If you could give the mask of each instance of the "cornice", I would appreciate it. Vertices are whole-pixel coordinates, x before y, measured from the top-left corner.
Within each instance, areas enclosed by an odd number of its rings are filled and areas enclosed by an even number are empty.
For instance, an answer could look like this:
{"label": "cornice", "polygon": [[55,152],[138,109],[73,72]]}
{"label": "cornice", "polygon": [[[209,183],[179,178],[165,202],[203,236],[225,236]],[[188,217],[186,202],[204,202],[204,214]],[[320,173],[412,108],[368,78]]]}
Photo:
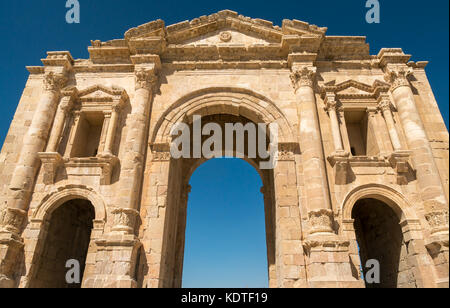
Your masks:
{"label": "cornice", "polygon": [[[365,69],[376,69],[383,68],[388,64],[404,64],[416,70],[423,70],[427,62],[409,62],[410,56],[404,54],[402,50],[397,48],[383,48],[377,56],[370,55],[366,37],[358,36],[326,36],[327,28],[321,27],[297,20],[283,20],[281,28],[269,21],[242,16],[233,11],[225,10],[208,16],[204,16],[172,25],[166,26],[163,20],[157,20],[128,30],[123,38],[104,42],[95,39],[88,48],[90,58],[86,60],[74,60],[68,51],[48,52],[48,57],[42,60],[45,67],[63,67],[76,73],[133,73],[137,64],[154,63],[150,55],[159,57],[162,65],[176,69],[253,69],[268,68],[281,69],[292,67],[294,63],[311,63],[320,68]],[[228,28],[264,41],[265,43],[251,41],[247,44],[237,44],[227,40],[217,44],[191,41],[209,35],[221,35],[220,31],[227,31]],[[45,73],[43,67],[31,66],[27,68],[31,75],[39,75]]]}

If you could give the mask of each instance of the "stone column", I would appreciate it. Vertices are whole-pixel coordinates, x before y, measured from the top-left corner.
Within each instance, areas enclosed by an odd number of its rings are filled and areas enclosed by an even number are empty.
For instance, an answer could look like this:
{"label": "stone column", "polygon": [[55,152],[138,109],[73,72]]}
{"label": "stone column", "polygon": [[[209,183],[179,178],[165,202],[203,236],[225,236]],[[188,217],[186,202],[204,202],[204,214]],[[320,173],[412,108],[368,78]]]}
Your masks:
{"label": "stone column", "polygon": [[141,187],[144,160],[144,156],[146,152],[149,121],[150,115],[151,103],[153,96],[153,90],[157,81],[155,65],[146,68],[142,67],[136,70],[136,89],[132,110],[130,117],[129,126],[125,145],[126,149],[125,151],[126,155],[122,162],[122,169],[121,180],[123,183],[120,190],[120,199],[118,203],[122,207],[134,209],[138,209],[138,205],[137,201]]}
{"label": "stone column", "polygon": [[310,234],[321,233],[333,234],[333,214],[331,206],[324,155],[322,145],[322,139],[319,124],[314,87],[316,68],[311,66],[303,66],[294,68],[291,76],[300,110],[300,146],[303,160],[305,183],[305,187],[308,203],[308,209],[311,226]]}
{"label": "stone column", "polygon": [[56,153],[58,149],[59,144],[62,134],[66,121],[66,119],[73,105],[73,98],[70,96],[66,96],[62,98],[62,99],[57,112],[53,126],[53,129],[49,141],[46,152],[51,153]]}
{"label": "stone column", "polygon": [[440,287],[448,287],[449,283],[449,277],[448,273],[449,267],[449,207],[438,170],[434,158],[433,152],[420,116],[408,78],[412,72],[405,64],[386,64],[386,70],[387,76],[392,84],[391,91],[397,107],[406,138],[409,149],[412,153],[412,160],[417,176],[417,181],[425,212],[425,217],[431,227],[431,236],[427,238],[426,242],[427,248],[435,263],[437,279],[437,285]]}
{"label": "stone column", "polygon": [[448,204],[430,144],[418,110],[415,102],[414,95],[407,77],[413,72],[405,65],[396,65],[388,64],[386,68],[386,73],[392,84],[391,91],[396,104],[405,134],[407,143],[409,148],[412,152],[412,160],[417,173],[417,180],[421,196],[424,203],[425,211],[425,215],[432,228],[432,234],[436,234],[442,232],[448,233]]}
{"label": "stone column", "polygon": [[18,277],[11,277],[14,273],[14,265],[18,263],[17,260],[20,256],[20,252],[23,247],[21,236],[25,223],[30,200],[37,171],[40,165],[39,161],[38,153],[43,151],[48,139],[49,134],[56,111],[61,89],[66,83],[67,79],[65,75],[51,71],[47,71],[44,76],[44,91],[33,117],[31,125],[24,139],[20,155],[9,186],[6,208],[0,214],[0,287],[5,286],[11,286]]}
{"label": "stone column", "polygon": [[363,285],[353,273],[349,257],[349,241],[339,238],[334,231],[334,215],[331,205],[323,148],[314,87],[316,69],[310,65],[294,65],[291,77],[299,106],[300,120],[300,147],[303,161],[304,173],[304,181],[310,228],[309,234],[303,242],[304,250],[306,254],[307,275],[308,279],[308,285],[312,287],[359,287]]}
{"label": "stone column", "polygon": [[110,120],[108,125],[105,144],[102,156],[113,156],[113,148],[116,132],[118,122],[119,114],[121,108],[119,103],[115,102],[113,106],[113,107]]}
{"label": "stone column", "polygon": [[394,151],[401,151],[402,149],[401,143],[400,140],[395,124],[392,113],[392,104],[390,100],[389,96],[385,95],[384,97],[383,95],[379,106],[379,108],[381,111],[385,120]]}
{"label": "stone column", "polygon": [[[99,249],[104,254],[109,256],[99,262],[98,271],[90,274],[83,283],[83,287],[106,287],[115,286],[131,288],[137,287],[136,275],[135,270],[139,251],[142,245],[136,234],[136,229],[140,215],[137,201],[140,195],[142,183],[144,158],[146,153],[148,128],[150,120],[150,113],[153,90],[157,79],[155,73],[155,64],[137,68],[135,75],[136,89],[132,105],[132,111],[127,122],[128,128],[125,145],[125,157],[121,159],[122,167],[120,178],[118,197],[116,201],[116,208],[112,210],[112,228],[110,233],[104,235],[102,239],[97,242]],[[111,153],[117,121],[118,110],[114,110],[109,123],[107,137],[105,144],[105,153]],[[113,262],[112,270],[104,271]]]}
{"label": "stone column", "polygon": [[326,105],[326,109],[330,117],[333,139],[335,147],[335,151],[336,153],[343,152],[344,150],[339,122],[337,112],[337,103],[335,98],[335,94],[331,93],[327,93],[326,95],[326,99],[325,103]]}

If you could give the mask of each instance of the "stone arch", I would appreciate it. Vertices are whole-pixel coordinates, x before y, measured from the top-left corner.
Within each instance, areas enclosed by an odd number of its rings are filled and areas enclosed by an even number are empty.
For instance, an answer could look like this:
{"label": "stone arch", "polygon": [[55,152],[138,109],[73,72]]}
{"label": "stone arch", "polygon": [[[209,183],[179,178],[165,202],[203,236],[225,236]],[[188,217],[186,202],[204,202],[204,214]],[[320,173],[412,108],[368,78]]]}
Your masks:
{"label": "stone arch", "polygon": [[[92,243],[99,236],[103,233],[104,228],[106,221],[106,205],[103,199],[93,189],[83,185],[68,185],[57,187],[44,197],[33,213],[31,219],[31,223],[28,228],[33,231],[29,240],[35,248],[33,249],[32,262],[27,265],[27,272],[25,278],[21,283],[21,286],[30,287],[34,281],[39,269],[39,264],[41,260],[41,255],[44,249],[51,224],[52,215],[58,210],[71,201],[82,200],[88,201],[92,207],[94,214],[92,224],[92,228],[89,242]],[[92,252],[88,250],[86,257]]]}
{"label": "stone arch", "polygon": [[95,221],[105,223],[107,214],[106,205],[102,197],[89,187],[82,185],[68,185],[57,188],[43,198],[41,202],[34,212],[32,218],[33,220],[42,221],[50,217],[52,212],[56,210],[60,206],[66,202],[75,199],[83,199],[91,202],[95,210]]}
{"label": "stone arch", "polygon": [[[379,184],[368,184],[356,188],[347,194],[342,206],[342,227],[340,231],[351,242],[350,255],[353,264],[358,268],[364,269],[366,259],[375,259],[381,262],[382,284],[368,285],[366,287],[404,287],[408,288],[417,287],[423,287],[431,283],[427,280],[430,275],[421,269],[417,270],[417,263],[432,271],[426,263],[426,254],[418,248],[423,245],[423,228],[411,204],[401,193],[390,187]],[[381,243],[390,243],[387,246]]]}
{"label": "stone arch", "polygon": [[157,123],[151,137],[151,144],[170,144],[170,131],[174,124],[188,120],[195,114],[199,114],[203,116],[218,114],[229,114],[244,117],[256,123],[262,122],[268,124],[276,122],[279,126],[279,143],[296,143],[296,136],[288,120],[281,110],[269,99],[262,95],[246,89],[229,87],[225,88],[216,87],[218,88],[208,88],[196,91],[184,96],[175,102],[161,117]]}
{"label": "stone arch", "polygon": [[401,221],[409,220],[408,221],[414,220],[417,221],[418,219],[410,203],[401,193],[390,187],[379,184],[367,184],[356,188],[349,192],[345,198],[342,207],[342,217],[344,221],[352,220],[352,211],[357,202],[362,199],[375,199],[383,202],[393,210]]}

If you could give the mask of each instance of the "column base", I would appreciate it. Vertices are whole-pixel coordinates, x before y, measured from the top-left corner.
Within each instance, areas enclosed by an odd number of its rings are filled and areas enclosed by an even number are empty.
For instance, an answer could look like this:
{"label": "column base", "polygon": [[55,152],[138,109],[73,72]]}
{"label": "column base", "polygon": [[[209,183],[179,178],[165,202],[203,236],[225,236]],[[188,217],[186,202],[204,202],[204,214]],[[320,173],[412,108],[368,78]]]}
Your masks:
{"label": "column base", "polygon": [[351,261],[349,248],[350,244],[349,240],[342,239],[333,233],[328,234],[314,234],[309,236],[304,243],[304,248],[307,255],[307,267],[308,277],[315,277],[307,280],[309,287],[314,288],[364,288],[365,284],[360,278],[359,270]]}
{"label": "column base", "polygon": [[20,261],[23,256],[24,248],[24,244],[22,238],[16,234],[6,231],[0,231],[0,288],[14,288],[18,287],[19,282]]}
{"label": "column base", "polygon": [[85,277],[82,286],[84,288],[137,288],[138,284],[135,271],[138,254],[138,250],[142,245],[135,235],[129,234],[112,233],[107,235],[103,238],[96,241],[97,247],[97,251],[93,263],[86,263]]}
{"label": "column base", "polygon": [[429,253],[433,260],[435,268],[436,274],[436,286],[439,288],[449,288],[449,236],[448,232],[443,232],[438,234],[432,235],[426,243],[426,247]]}

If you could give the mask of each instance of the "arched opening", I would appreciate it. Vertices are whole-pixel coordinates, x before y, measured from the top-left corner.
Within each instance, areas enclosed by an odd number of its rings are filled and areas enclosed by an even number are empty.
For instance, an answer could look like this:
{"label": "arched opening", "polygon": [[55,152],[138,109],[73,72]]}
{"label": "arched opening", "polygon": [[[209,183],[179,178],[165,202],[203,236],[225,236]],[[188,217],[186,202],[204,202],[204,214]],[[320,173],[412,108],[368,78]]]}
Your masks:
{"label": "arched opening", "polygon": [[[160,268],[159,281],[159,287],[182,287],[183,279],[188,201],[191,188],[189,184],[191,177],[197,169],[209,160],[202,156],[201,158],[183,158],[177,159],[171,158],[167,167],[157,167],[153,165],[154,169],[165,171],[161,179],[168,178],[168,185],[157,191],[159,200],[162,201],[161,196],[167,195],[165,202],[167,206],[164,212],[165,217],[162,247],[162,255],[165,256]],[[275,233],[274,174],[273,169],[260,169],[260,162],[268,160],[258,157],[250,159],[248,154],[250,137],[248,133],[244,133],[244,146],[238,151],[236,150],[237,134],[234,139],[234,156],[242,155],[247,163],[253,167],[253,172],[257,173],[259,177],[258,182],[252,184],[258,186],[256,200],[262,197],[260,186],[264,186],[263,195],[265,213],[266,237],[266,243],[267,251],[262,253],[263,258],[267,257],[266,271],[264,275],[269,276],[270,286],[276,285],[275,256]],[[226,132],[226,124],[243,124],[254,123],[245,117],[227,114],[216,114],[202,117],[201,126],[203,128],[210,123],[214,123],[221,127],[222,132]],[[220,195],[213,196],[205,187],[197,187],[204,196],[210,197],[210,206],[215,207],[219,201],[223,201],[223,196],[229,192],[225,188]],[[191,138],[190,144],[194,145],[193,136],[194,129],[192,119],[188,117],[184,122],[190,126]],[[233,159],[223,157],[228,157],[225,151],[227,147],[223,147],[223,152],[215,157],[215,159],[228,161]],[[241,177],[241,170],[235,169],[233,184],[238,184]],[[209,228],[214,228],[216,221],[208,221]],[[211,174],[215,179],[220,178],[220,174]],[[208,137],[202,136],[202,144]],[[266,282],[261,282],[258,286],[263,287]],[[266,135],[266,146],[270,137]],[[261,138],[256,138],[257,145]],[[221,141],[225,146],[225,138]],[[193,152],[193,145],[189,149]],[[217,263],[217,267],[224,266]],[[228,267],[224,269],[233,270]]]}
{"label": "arched opening", "polygon": [[[260,190],[262,186],[261,177],[251,165],[242,160],[236,159],[214,159],[203,164],[195,171],[189,182],[192,188],[188,202],[186,236],[182,286],[188,288],[203,288],[207,287],[220,288],[238,287],[243,288],[269,288],[268,273],[268,265],[265,226],[264,197]],[[240,178],[235,178],[238,173]]]}
{"label": "arched opening", "polygon": [[[37,260],[37,267],[34,276],[31,280],[30,287],[35,288],[80,288],[83,277],[93,224],[95,217],[95,210],[90,201],[81,199],[74,199],[64,203],[51,213],[51,215],[46,222],[40,254]],[[77,260],[80,266],[80,283],[68,283],[66,280],[66,274],[69,270],[66,266],[68,260]]]}
{"label": "arched opening", "polygon": [[[393,209],[385,203],[379,200],[370,198],[357,201],[352,211],[352,217],[355,221],[354,225],[358,244],[359,245],[362,268],[367,288],[388,288],[411,287],[415,286],[415,279],[409,261],[409,257],[408,244],[405,242],[400,224],[400,219]],[[374,282],[367,279],[368,274],[373,275],[367,272],[373,269],[373,265],[366,267],[368,260],[375,260],[379,262],[379,274],[380,282]]]}

